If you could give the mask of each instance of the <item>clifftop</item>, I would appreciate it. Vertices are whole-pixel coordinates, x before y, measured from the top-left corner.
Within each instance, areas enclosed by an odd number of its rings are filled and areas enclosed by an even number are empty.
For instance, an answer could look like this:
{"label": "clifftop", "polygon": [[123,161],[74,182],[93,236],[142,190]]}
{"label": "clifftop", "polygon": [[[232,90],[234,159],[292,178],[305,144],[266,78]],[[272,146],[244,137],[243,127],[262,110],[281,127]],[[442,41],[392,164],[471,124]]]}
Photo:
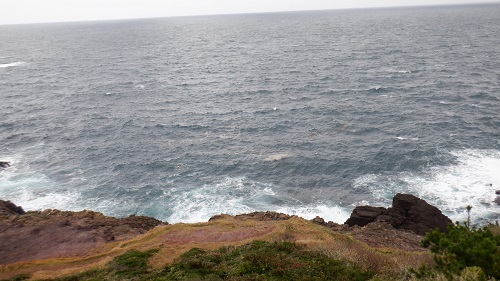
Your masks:
{"label": "clifftop", "polygon": [[153,266],[161,267],[192,248],[215,249],[222,246],[238,246],[255,240],[274,241],[294,241],[315,250],[333,251],[346,259],[351,259],[357,263],[370,258],[369,264],[377,270],[391,270],[407,265],[399,262],[401,258],[407,259],[415,253],[419,258],[417,264],[430,262],[430,254],[419,245],[423,237],[407,230],[397,230],[391,224],[381,221],[372,222],[362,227],[343,225],[327,222],[318,217],[310,221],[294,216],[272,212],[256,212],[237,216],[221,215],[212,217],[208,222],[192,224],[178,224],[170,225],[150,217],[132,216],[125,218],[115,218],[106,216],[101,213],[86,210],[78,212],[52,210],[23,212],[22,208],[10,202],[0,200],[0,278],[8,278],[23,273],[33,274],[33,278],[48,278],[78,272],[82,270],[102,265],[129,249],[144,250],[155,248],[161,249],[150,261]]}

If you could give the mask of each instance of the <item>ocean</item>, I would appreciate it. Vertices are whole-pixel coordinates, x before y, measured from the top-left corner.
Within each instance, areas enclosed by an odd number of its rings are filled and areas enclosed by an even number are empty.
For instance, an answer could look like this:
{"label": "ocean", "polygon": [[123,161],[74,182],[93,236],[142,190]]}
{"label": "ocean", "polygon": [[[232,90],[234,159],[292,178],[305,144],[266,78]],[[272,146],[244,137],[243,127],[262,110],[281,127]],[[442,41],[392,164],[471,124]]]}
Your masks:
{"label": "ocean", "polygon": [[54,209],[73,210],[89,209],[120,217],[132,214],[152,216],[171,223],[204,221],[219,213],[236,214],[268,210],[343,223],[356,205],[389,206],[395,193],[410,193],[436,206],[454,220],[466,220],[466,205],[472,206],[471,220],[479,224],[500,219],[500,205],[494,204],[495,190],[500,190],[500,4],[480,5],[316,11],[18,25],[0,25],[0,161],[10,161],[12,166],[0,172],[0,198],[20,205],[26,210]]}

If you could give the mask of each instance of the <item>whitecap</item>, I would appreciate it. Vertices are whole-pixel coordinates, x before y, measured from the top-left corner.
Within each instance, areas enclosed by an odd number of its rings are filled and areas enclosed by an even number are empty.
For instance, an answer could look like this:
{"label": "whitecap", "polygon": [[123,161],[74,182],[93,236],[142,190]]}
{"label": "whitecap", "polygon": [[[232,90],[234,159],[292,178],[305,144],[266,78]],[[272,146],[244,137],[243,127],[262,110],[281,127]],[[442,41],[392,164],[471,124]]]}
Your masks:
{"label": "whitecap", "polygon": [[419,138],[411,137],[404,137],[398,136],[393,138],[396,138],[394,139],[403,140],[410,140],[415,141],[419,140]]}
{"label": "whitecap", "polygon": [[275,154],[270,156],[265,159],[266,161],[270,161],[272,162],[282,160],[291,157],[291,154],[285,153],[281,153],[283,154]]}
{"label": "whitecap", "polygon": [[18,62],[4,64],[0,64],[0,68],[4,68],[11,67],[19,66],[25,64],[25,62],[20,61]]}
{"label": "whitecap", "polygon": [[79,193],[61,189],[60,186],[46,175],[31,168],[29,163],[25,160],[25,156],[21,154],[14,154],[5,156],[0,160],[10,162],[11,166],[0,171],[0,198],[4,200],[9,200],[20,206],[25,210],[36,210],[51,209],[74,210],[78,208],[80,203]]}
{"label": "whitecap", "polygon": [[319,205],[300,206],[298,207],[294,206],[286,207],[282,207],[275,210],[279,212],[291,215],[296,215],[305,219],[311,220],[318,216],[322,218],[326,221],[332,221],[336,223],[343,224],[350,216],[351,212],[348,210],[339,206],[331,206],[323,204],[317,204]]}
{"label": "whitecap", "polygon": [[187,190],[186,189],[170,190],[168,195],[172,214],[164,219],[171,223],[184,222],[190,223],[206,221],[214,215],[223,214],[235,215],[257,211],[274,211],[298,216],[309,219],[319,216],[323,218],[327,221],[332,221],[342,223],[349,217],[350,212],[338,206],[321,203],[313,204],[305,204],[294,198],[285,195],[281,195],[276,192],[277,188],[273,184],[262,183],[250,180],[244,177],[233,178],[228,177],[218,182]]}
{"label": "whitecap", "polygon": [[407,69],[399,69],[389,68],[385,68],[385,71],[389,73],[398,73],[405,74],[412,73],[412,71]]}
{"label": "whitecap", "polygon": [[459,150],[450,152],[456,159],[456,163],[445,166],[435,166],[421,172],[402,172],[394,174],[370,174],[359,177],[354,181],[353,187],[371,192],[373,199],[372,204],[381,204],[390,205],[393,196],[397,193],[409,193],[419,197],[440,209],[454,221],[465,221],[466,217],[465,207],[470,204],[473,208],[471,214],[473,221],[482,223],[500,218],[500,206],[493,203],[495,196],[495,189],[500,189],[500,174],[497,169],[500,165],[500,151],[492,150],[470,150]]}
{"label": "whitecap", "polygon": [[170,195],[172,204],[171,209],[173,214],[166,219],[170,222],[196,222],[207,221],[210,217],[220,214],[228,214],[232,215],[251,212],[257,210],[267,210],[269,199],[273,198],[275,194],[272,185],[255,182],[242,177],[238,178],[227,177],[221,181],[213,184],[209,184],[187,190],[172,190]]}
{"label": "whitecap", "polygon": [[2,199],[9,200],[22,207],[26,210],[61,209],[66,210],[73,209],[78,200],[79,195],[74,192],[58,191],[55,183],[46,176],[40,173],[32,172],[18,172],[15,170],[10,168],[1,172],[0,183],[1,188],[0,192],[0,196]]}

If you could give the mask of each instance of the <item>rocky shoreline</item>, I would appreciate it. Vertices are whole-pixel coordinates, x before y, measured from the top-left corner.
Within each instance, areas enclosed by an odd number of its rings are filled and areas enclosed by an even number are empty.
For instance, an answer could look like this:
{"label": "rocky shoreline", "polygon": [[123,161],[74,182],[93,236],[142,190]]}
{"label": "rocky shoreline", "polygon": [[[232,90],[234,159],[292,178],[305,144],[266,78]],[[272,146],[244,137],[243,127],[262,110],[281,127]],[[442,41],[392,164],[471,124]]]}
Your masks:
{"label": "rocky shoreline", "polygon": [[113,241],[121,241],[133,238],[150,230],[159,225],[166,224],[154,218],[134,215],[124,218],[117,218],[105,216],[101,213],[86,210],[77,212],[55,210],[33,211],[26,212],[20,207],[11,202],[0,200],[0,265],[29,260],[35,260],[60,257],[74,257],[87,255],[98,246]]}
{"label": "rocky shoreline", "polygon": [[[125,218],[117,218],[106,216],[101,213],[87,210],[76,212],[55,210],[33,211],[26,212],[20,207],[11,202],[0,200],[0,265],[4,265],[24,261],[66,257],[85,257],[106,243],[129,240],[146,233],[157,226],[169,224],[150,217],[132,215]],[[396,248],[408,251],[422,251],[420,242],[425,232],[438,227],[445,230],[447,224],[452,221],[442,214],[437,208],[414,196],[405,194],[397,194],[394,198],[392,207],[388,208],[365,206],[359,206],[354,209],[350,218],[342,225],[332,222],[325,222],[321,217],[316,217],[312,222],[330,229],[335,232],[349,235],[373,247],[386,248]],[[209,222],[230,218],[236,220],[274,221],[288,220],[296,216],[272,212],[256,212],[252,213],[234,216],[224,215],[213,216]]]}

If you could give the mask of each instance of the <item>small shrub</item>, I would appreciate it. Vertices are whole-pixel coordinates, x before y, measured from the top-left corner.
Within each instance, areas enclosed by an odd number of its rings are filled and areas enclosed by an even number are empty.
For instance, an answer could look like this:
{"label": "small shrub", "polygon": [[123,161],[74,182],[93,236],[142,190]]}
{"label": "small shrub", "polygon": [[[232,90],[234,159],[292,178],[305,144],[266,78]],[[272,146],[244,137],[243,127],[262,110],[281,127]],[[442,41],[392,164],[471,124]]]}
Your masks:
{"label": "small shrub", "polygon": [[500,279],[500,236],[494,234],[486,227],[478,229],[471,228],[466,224],[462,224],[458,223],[449,225],[447,233],[443,233],[438,229],[427,233],[425,238],[422,242],[423,246],[430,249],[434,256],[438,269],[443,271],[450,278],[454,275],[461,273],[466,267],[479,267],[486,275]]}
{"label": "small shrub", "polygon": [[365,271],[354,265],[336,260],[317,252],[308,251],[301,246],[291,242],[272,242],[255,241],[249,244],[234,248],[223,247],[217,251],[206,251],[198,249],[193,249],[185,253],[166,269],[166,277],[170,280],[219,280],[223,279],[252,280],[367,280],[374,275]]}
{"label": "small shrub", "polygon": [[135,276],[144,274],[148,272],[148,262],[154,253],[158,252],[157,248],[144,252],[136,250],[131,250],[122,255],[115,257],[112,262],[108,265],[111,270],[115,271],[117,276],[129,278]]}
{"label": "small shrub", "polygon": [[143,252],[135,250],[131,250],[122,255],[115,257],[105,268],[93,269],[82,272],[81,273],[48,280],[53,281],[85,281],[122,280],[161,280],[161,278],[156,278],[156,273],[149,268],[148,263],[149,259],[159,250],[156,249],[153,249]]}

